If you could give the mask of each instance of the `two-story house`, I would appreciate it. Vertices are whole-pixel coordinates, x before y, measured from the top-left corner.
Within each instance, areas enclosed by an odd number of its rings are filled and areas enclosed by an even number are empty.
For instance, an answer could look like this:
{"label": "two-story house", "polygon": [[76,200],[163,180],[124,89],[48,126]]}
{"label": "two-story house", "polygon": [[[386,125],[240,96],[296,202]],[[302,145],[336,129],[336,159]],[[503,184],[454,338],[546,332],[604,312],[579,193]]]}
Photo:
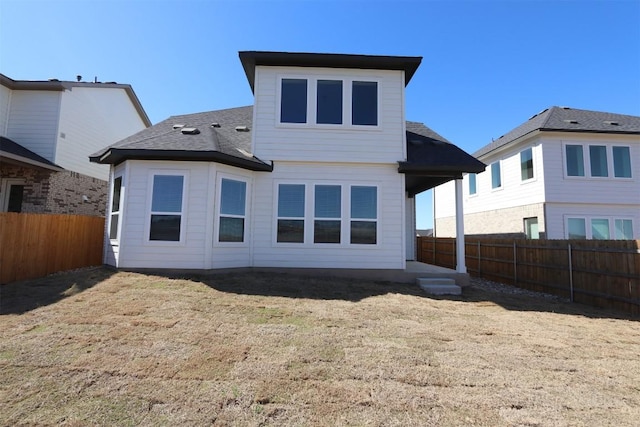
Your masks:
{"label": "two-story house", "polygon": [[242,51],[239,57],[256,100],[254,106],[174,116],[94,154],[91,161],[113,165],[104,262],[122,268],[216,269],[238,267],[403,270],[407,259],[413,259],[415,239],[415,194],[451,179],[461,179],[464,172],[480,172],[485,166],[420,123],[405,121],[404,91],[422,60],[418,57],[376,56]]}
{"label": "two-story house", "polygon": [[125,84],[51,80],[47,81],[14,80],[0,74],[0,211],[104,215],[108,188],[109,167],[88,162],[88,156],[97,150],[151,125],[147,116],[131,86]]}
{"label": "two-story house", "polygon": [[[464,177],[464,227],[467,235],[484,235],[558,239],[640,239],[640,117],[562,107],[552,107],[533,116],[526,122],[474,153],[477,158],[488,165],[487,170],[479,174],[469,174]],[[438,237],[454,236],[454,202],[450,194],[451,188],[448,183],[434,189],[435,220],[435,232]]]}

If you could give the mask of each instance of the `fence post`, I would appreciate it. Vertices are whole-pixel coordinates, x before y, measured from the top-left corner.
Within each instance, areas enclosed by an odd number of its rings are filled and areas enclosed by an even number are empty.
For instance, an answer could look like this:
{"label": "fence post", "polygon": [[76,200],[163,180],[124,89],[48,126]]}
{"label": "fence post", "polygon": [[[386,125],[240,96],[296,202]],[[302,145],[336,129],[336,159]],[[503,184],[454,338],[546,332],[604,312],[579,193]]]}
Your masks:
{"label": "fence post", "polygon": [[481,260],[481,244],[479,239],[477,242],[478,266],[478,276],[481,277],[482,277]]}
{"label": "fence post", "polygon": [[433,260],[432,264],[435,265],[436,265],[436,240],[435,235],[432,239],[432,260]]}
{"label": "fence post", "polygon": [[574,302],[573,278],[572,265],[572,248],[570,243],[568,243],[568,256],[569,270],[570,290],[570,302]]}
{"label": "fence post", "polygon": [[514,285],[517,285],[517,245],[515,240],[514,239],[513,246],[513,263],[514,281]]}

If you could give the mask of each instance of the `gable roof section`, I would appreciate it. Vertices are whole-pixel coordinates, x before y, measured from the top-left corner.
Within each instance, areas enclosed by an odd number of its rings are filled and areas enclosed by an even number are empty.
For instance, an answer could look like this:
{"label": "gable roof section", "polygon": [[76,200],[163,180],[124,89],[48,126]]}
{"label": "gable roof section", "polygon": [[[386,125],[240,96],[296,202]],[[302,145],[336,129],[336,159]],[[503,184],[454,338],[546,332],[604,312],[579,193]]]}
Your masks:
{"label": "gable roof section", "polygon": [[0,158],[9,162],[15,162],[52,170],[57,171],[63,171],[63,168],[33,152],[8,138],[0,136]]}
{"label": "gable roof section", "polygon": [[421,63],[422,57],[366,55],[334,54],[277,52],[259,51],[240,51],[239,56],[253,93],[254,90],[255,67],[259,65],[276,66],[317,67],[363,69],[396,70],[401,70],[405,72],[405,86],[407,85]]}
{"label": "gable roof section", "polygon": [[626,134],[640,134],[640,117],[636,116],[618,114],[553,106],[533,116],[526,122],[515,128],[491,143],[483,147],[474,153],[474,157],[481,157],[514,141],[519,138],[536,131],[582,132],[587,133]]}
{"label": "gable roof section", "polygon": [[162,160],[212,161],[255,171],[272,171],[272,166],[251,155],[252,106],[183,115],[173,116],[149,128],[145,129],[90,156],[92,162],[106,164],[116,164],[129,159]]}
{"label": "gable roof section", "polygon": [[70,90],[74,87],[105,88],[116,88],[124,90],[140,117],[144,124],[148,127],[152,125],[146,113],[132,87],[128,84],[120,84],[113,82],[101,83],[103,82],[85,82],[63,81],[52,79],[45,81],[14,80],[0,73],[0,84],[12,90],[56,91],[61,91]]}
{"label": "gable roof section", "polygon": [[486,169],[484,164],[421,123],[407,121],[406,126],[407,161],[399,163],[398,172],[405,173],[406,188],[410,196],[417,194],[453,179],[461,179],[463,173],[480,173]]}

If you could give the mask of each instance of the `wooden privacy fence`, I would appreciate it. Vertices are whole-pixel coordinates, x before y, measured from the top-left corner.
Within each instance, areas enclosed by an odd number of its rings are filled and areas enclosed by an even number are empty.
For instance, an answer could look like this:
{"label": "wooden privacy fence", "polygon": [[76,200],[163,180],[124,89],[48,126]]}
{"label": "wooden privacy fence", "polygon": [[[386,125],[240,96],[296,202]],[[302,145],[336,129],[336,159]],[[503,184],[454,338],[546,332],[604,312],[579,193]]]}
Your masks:
{"label": "wooden privacy fence", "polygon": [[104,225],[104,218],[91,216],[17,213],[0,213],[0,284],[40,277],[56,272],[77,268],[102,264]]}
{"label": "wooden privacy fence", "polygon": [[[518,286],[526,289],[554,294],[568,298],[573,301],[600,307],[619,309],[640,316],[640,241],[564,240],[529,240],[465,238],[465,260],[468,271],[471,275]],[[451,268],[456,266],[455,238],[418,237],[418,261]]]}

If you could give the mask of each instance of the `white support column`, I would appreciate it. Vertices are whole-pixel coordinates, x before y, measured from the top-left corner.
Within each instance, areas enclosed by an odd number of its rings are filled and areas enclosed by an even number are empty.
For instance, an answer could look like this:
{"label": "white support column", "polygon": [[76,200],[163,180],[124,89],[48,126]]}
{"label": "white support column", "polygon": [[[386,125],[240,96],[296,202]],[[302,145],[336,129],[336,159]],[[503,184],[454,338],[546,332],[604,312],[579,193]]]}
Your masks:
{"label": "white support column", "polygon": [[463,199],[462,179],[456,179],[455,182],[456,215],[456,254],[457,262],[456,271],[459,273],[467,273],[465,261],[465,247],[464,224]]}

